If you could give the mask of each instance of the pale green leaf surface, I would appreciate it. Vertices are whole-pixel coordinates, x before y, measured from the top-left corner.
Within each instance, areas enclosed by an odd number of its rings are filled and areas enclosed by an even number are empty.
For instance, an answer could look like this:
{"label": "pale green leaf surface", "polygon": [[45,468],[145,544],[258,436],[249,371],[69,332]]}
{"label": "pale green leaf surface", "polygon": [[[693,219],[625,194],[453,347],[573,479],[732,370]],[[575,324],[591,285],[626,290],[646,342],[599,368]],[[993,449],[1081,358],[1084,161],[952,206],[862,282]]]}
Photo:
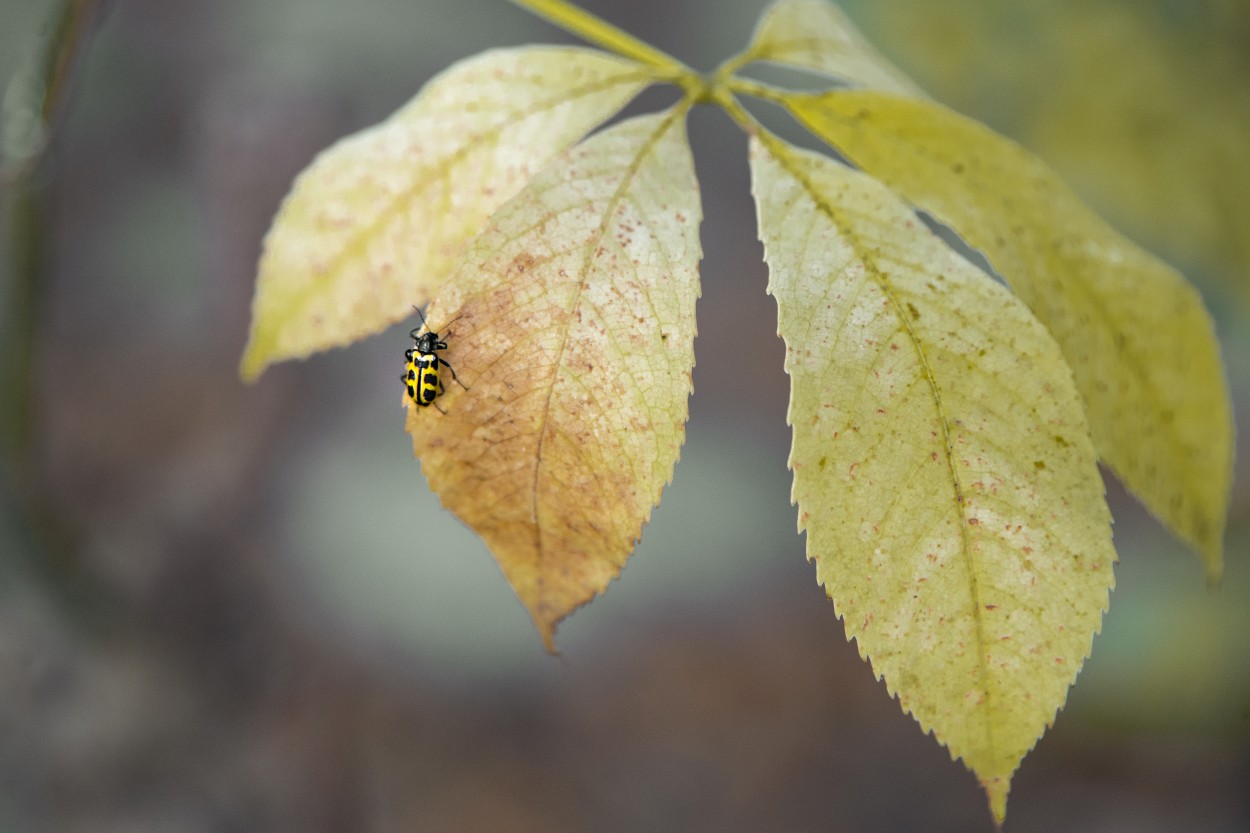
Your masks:
{"label": "pale green leaf surface", "polygon": [[551,650],[557,622],[602,591],[619,574],[673,470],[683,439],[690,390],[700,249],[698,187],[684,128],[685,108],[637,118],[598,133],[554,161],[496,213],[430,307],[429,325],[451,327],[447,357],[468,390],[447,380],[447,393],[435,402],[447,412],[409,405],[406,426],[431,486],[444,504],[484,539]]}
{"label": "pale green leaf surface", "polygon": [[976,773],[1001,821],[1012,772],[1053,719],[1089,650],[1113,585],[1110,519],[1080,397],[1059,347],[1019,299],[950,250],[887,188],[858,172],[765,135],[752,141],[753,188],[791,384],[793,494],[818,574],[847,630],[903,707]]}
{"label": "pale green leaf surface", "polygon": [[816,96],[792,95],[784,102],[801,122],[903,198],[955,229],[970,245],[979,249],[1050,331],[1064,351],[1085,402],[1095,442],[1103,459],[1162,521],[1202,554],[1210,580],[1218,580],[1222,572],[1223,535],[1231,477],[1233,434],[1230,401],[1212,322],[1196,290],[1176,271],[1118,234],[1084,205],[1038,158],[979,124],[930,102],[847,90]]}
{"label": "pale green leaf surface", "polygon": [[345,139],[323,152],[300,176],[284,202],[265,241],[253,307],[252,331],[242,364],[244,378],[255,378],[269,363],[343,345],[381,330],[410,314],[412,305],[426,302],[457,266],[469,241],[480,232],[490,214],[518,191],[545,163],[623,107],[648,83],[645,70],[635,63],[592,50],[566,47],[524,47],[487,52],[456,64],[435,78],[409,103],[384,122]]}
{"label": "pale green leaf surface", "polygon": [[856,86],[917,96],[925,95],[910,78],[893,66],[865,39],[837,6],[824,0],[781,0],[767,9],[745,54],[739,59],[741,63],[759,61],[785,65],[829,75]]}

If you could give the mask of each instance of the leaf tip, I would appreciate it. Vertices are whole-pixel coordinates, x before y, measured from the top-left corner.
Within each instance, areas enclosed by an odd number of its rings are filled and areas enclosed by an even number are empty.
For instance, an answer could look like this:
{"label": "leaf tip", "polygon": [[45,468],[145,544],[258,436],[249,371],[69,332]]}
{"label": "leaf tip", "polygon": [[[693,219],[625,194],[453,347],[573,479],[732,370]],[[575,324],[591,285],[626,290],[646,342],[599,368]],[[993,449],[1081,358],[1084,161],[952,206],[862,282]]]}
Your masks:
{"label": "leaf tip", "polygon": [[1223,563],[1222,552],[1214,548],[1203,554],[1204,558],[1206,574],[1207,586],[1209,590],[1213,591],[1217,590],[1221,586],[1223,578]]}
{"label": "leaf tip", "polygon": [[253,338],[246,348],[240,361],[239,374],[244,383],[254,383],[267,367],[268,363],[263,351],[257,348],[257,342]]}
{"label": "leaf tip", "polygon": [[1010,790],[1010,777],[994,776],[981,781],[982,786],[986,793],[991,813],[995,823],[996,830],[1000,830],[1005,819],[1008,794]]}
{"label": "leaf tip", "polygon": [[554,635],[559,619],[551,619],[541,618],[536,615],[534,617],[535,625],[543,642],[544,648],[548,655],[555,657],[560,655],[554,644]]}
{"label": "leaf tip", "polygon": [[[1200,559],[1203,565],[1208,589],[1217,589],[1222,582],[1224,569],[1224,552],[1223,543],[1225,531],[1223,522],[1213,524],[1205,517],[1199,517],[1189,530],[1168,525],[1177,537],[1186,543]],[[1227,508],[1222,508],[1218,517],[1222,517],[1227,513]],[[1225,494],[1229,491],[1226,485]]]}

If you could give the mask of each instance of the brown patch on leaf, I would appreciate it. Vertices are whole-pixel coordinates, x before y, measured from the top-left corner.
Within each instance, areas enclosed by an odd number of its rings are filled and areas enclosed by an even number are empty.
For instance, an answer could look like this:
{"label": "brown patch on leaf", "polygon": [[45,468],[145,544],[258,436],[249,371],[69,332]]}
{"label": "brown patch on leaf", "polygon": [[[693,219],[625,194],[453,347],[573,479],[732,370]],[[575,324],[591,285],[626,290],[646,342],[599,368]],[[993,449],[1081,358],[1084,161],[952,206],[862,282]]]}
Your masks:
{"label": "brown patch on leaf", "polygon": [[[671,112],[628,121],[597,135],[561,158],[494,217],[448,288],[430,310],[432,321],[462,318],[447,355],[469,390],[452,386],[436,401],[447,413],[410,406],[407,425],[428,480],[445,505],[484,539],[552,652],[557,622],[599,593],[619,574],[671,474],[683,440],[693,356],[694,301],[697,296],[698,224],[676,222],[675,212],[698,217],[697,190],[679,115]],[[662,328],[668,349],[656,352],[654,334]],[[639,309],[653,313],[639,322]]]}

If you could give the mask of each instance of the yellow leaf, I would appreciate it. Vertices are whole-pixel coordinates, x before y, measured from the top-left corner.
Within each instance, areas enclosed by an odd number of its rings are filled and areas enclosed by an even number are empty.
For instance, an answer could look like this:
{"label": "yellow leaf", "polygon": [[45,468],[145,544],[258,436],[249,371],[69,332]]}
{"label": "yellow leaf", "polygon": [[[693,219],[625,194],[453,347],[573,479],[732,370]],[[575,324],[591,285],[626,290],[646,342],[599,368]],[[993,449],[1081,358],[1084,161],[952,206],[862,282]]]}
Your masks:
{"label": "yellow leaf", "polygon": [[903,707],[977,774],[1001,822],[1012,773],[1060,708],[1098,630],[1113,582],[1110,519],[1081,401],[1059,347],[1019,299],[949,249],[890,190],[859,172],[763,134],[751,142],[753,186],[791,382],[793,494],[819,576],[851,636]]}
{"label": "yellow leaf", "polygon": [[1096,216],[1036,157],[977,123],[930,102],[864,92],[785,96],[785,104],[799,120],[868,173],[957,231],[972,246],[979,249],[1057,339],[1076,377],[1101,457],[1164,523],[1201,552],[1211,581],[1221,576],[1223,535],[1231,477],[1232,443],[1231,408],[1212,322],[1197,292],[1173,269],[1125,239]]}
{"label": "yellow leaf", "polygon": [[886,61],[835,5],[824,0],[780,0],[765,12],[747,51],[733,62],[737,65],[758,61],[781,64],[834,76],[856,86],[918,96],[924,95],[913,81]]}
{"label": "yellow leaf", "polygon": [[447,357],[468,390],[451,383],[436,403],[447,412],[409,405],[407,428],[431,486],[451,510],[484,539],[551,650],[557,622],[602,591],[620,571],[671,474],[683,440],[693,361],[694,305],[698,292],[698,190],[684,128],[685,106],[666,113],[636,118],[594,136],[553,162],[498,211],[429,309],[430,326],[452,326]]}
{"label": "yellow leaf", "polygon": [[863,5],[882,37],[906,46],[908,63],[945,104],[974,116],[980,113],[1042,157],[1115,226],[1201,272],[1205,283],[1250,301],[1250,200],[1250,99],[1244,86],[1250,65],[1245,33],[1250,30],[1250,5],[1240,0],[1201,0],[1178,7],[1163,3],[1011,0],[951,0],[938,4],[924,0]]}
{"label": "yellow leaf", "polygon": [[416,98],[381,124],[345,139],[321,154],[298,179],[279,212],[265,242],[254,301],[251,336],[242,361],[241,375],[252,380],[270,363],[345,344],[380,331],[411,313],[411,305],[425,303],[456,267],[466,247],[494,210],[519,191],[541,166],[621,108],[647,84],[646,70],[633,62],[580,48],[525,47],[492,51],[461,62],[432,80]]}

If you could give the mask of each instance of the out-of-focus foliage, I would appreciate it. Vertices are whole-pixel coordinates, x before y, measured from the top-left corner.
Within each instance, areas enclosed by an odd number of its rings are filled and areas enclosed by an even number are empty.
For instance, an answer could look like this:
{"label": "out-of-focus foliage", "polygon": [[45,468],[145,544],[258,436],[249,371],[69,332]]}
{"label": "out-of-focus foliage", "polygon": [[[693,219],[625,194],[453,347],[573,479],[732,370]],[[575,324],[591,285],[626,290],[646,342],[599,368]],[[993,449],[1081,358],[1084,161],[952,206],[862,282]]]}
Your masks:
{"label": "out-of-focus foliage", "polygon": [[1013,136],[1045,158],[1112,222],[1166,257],[1196,271],[1201,282],[1221,285],[1250,305],[1250,75],[1250,5],[1242,0],[1091,0],[1058,0],[1042,3],[1025,0],[955,0],[938,4],[917,0],[861,4],[865,26],[933,94],[956,109],[978,117]]}
{"label": "out-of-focus foliage", "polygon": [[794,0],[773,4],[761,19],[749,47],[732,62],[739,65],[755,62],[769,63],[817,73],[828,77],[830,83],[850,83],[899,95],[922,96],[923,92],[915,82],[888,62],[859,32],[843,12],[834,4],[820,0]]}

